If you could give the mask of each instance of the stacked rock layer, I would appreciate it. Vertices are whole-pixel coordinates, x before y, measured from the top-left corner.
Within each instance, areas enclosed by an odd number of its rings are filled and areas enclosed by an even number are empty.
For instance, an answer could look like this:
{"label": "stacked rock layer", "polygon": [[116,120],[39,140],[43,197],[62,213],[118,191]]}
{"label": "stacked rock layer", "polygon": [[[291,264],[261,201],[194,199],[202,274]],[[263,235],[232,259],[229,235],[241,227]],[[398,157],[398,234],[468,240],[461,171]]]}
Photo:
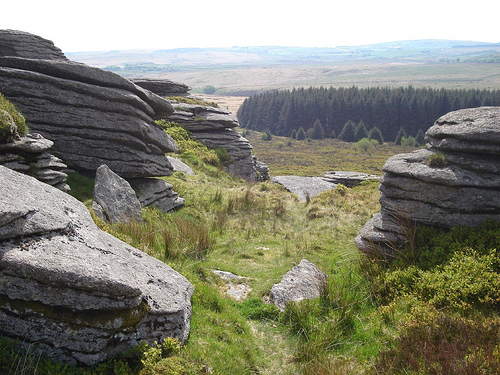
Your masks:
{"label": "stacked rock layer", "polygon": [[165,264],[132,247],[97,228],[84,205],[72,197],[33,178],[0,166],[0,262],[0,334],[16,338],[26,345],[35,344],[34,348],[58,360],[89,365],[112,358],[140,342],[152,343],[171,336],[185,341],[189,334],[193,286],[182,276]]}
{"label": "stacked rock layer", "polygon": [[237,118],[229,111],[208,104],[190,104],[177,101],[175,96],[188,96],[189,86],[167,80],[138,78],[133,80],[134,83],[159,95],[166,96],[173,106],[175,111],[164,119],[168,121],[175,121],[190,132],[198,140],[210,148],[223,148],[227,150],[231,161],[227,164],[228,172],[234,176],[250,181],[269,180],[269,170],[266,164],[258,160],[252,153],[252,146],[248,141],[233,129],[239,125]]}
{"label": "stacked rock layer", "polygon": [[170,175],[172,167],[163,154],[178,150],[175,143],[153,120],[167,116],[173,112],[172,106],[162,98],[113,73],[68,60],[60,50],[51,42],[37,36],[22,32],[9,30],[0,30],[0,92],[12,102],[24,115],[31,130],[55,142],[51,152],[62,159],[69,167],[79,170],[94,172],[101,164],[106,164],[122,177],[132,178]]}
{"label": "stacked rock layer", "polygon": [[480,225],[485,219],[500,221],[500,107],[479,107],[451,112],[439,118],[426,133],[428,148],[415,151],[411,153],[397,155],[387,160],[383,168],[385,174],[381,180],[381,210],[364,226],[355,240],[357,247],[369,253],[376,249],[390,255],[399,249],[408,239],[409,232],[417,225],[423,225],[446,228],[462,225],[475,227]]}
{"label": "stacked rock layer", "polygon": [[0,144],[0,164],[13,170],[33,176],[39,180],[66,192],[70,190],[66,182],[68,175],[63,171],[68,167],[59,159],[48,152],[54,143],[39,134],[28,134],[7,144]]}

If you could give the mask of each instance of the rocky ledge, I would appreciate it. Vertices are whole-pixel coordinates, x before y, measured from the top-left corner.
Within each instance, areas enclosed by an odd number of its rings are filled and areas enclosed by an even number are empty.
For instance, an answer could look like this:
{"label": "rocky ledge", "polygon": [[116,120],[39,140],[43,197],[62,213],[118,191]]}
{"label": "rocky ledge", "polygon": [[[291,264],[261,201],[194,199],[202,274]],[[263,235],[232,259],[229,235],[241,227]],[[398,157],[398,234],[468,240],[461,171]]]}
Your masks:
{"label": "rocky ledge", "polygon": [[417,225],[423,225],[446,228],[462,225],[475,227],[487,219],[500,221],[500,107],[481,107],[451,112],[439,118],[426,133],[426,141],[430,147],[405,154],[397,155],[387,160],[383,168],[385,174],[381,181],[381,210],[364,226],[355,240],[357,247],[366,252],[379,251],[390,256],[408,241],[408,233]]}
{"label": "rocky ledge", "polygon": [[63,171],[68,167],[60,159],[47,152],[52,147],[53,142],[36,133],[20,137],[12,142],[4,144],[0,144],[0,164],[10,169],[33,176],[39,180],[66,192],[70,190],[66,182],[68,175]]}
{"label": "rocky ledge", "polygon": [[231,175],[251,181],[260,181],[269,179],[267,165],[256,158],[252,153],[252,147],[248,140],[233,129],[239,125],[237,118],[229,111],[208,104],[193,104],[182,102],[170,97],[187,95],[187,90],[179,94],[179,84],[175,84],[168,80],[162,84],[161,80],[153,80],[135,79],[134,82],[143,87],[151,89],[155,93],[167,96],[175,111],[164,119],[168,121],[174,121],[191,132],[192,136],[210,148],[226,148],[231,161],[227,164],[227,170]]}
{"label": "rocky ledge", "polygon": [[174,140],[153,122],[174,112],[173,108],[166,100],[113,73],[68,60],[52,42],[31,34],[12,30],[0,30],[0,92],[12,102],[23,114],[32,130],[55,142],[51,152],[73,169],[94,172],[101,164],[106,164],[123,178],[134,178],[171,175],[171,166],[164,154],[178,150]]}
{"label": "rocky ledge", "polygon": [[57,360],[88,365],[109,359],[140,342],[152,343],[168,337],[175,337],[183,341],[188,338],[190,327],[192,285],[182,276],[165,264],[132,247],[97,228],[84,205],[68,195],[33,178],[0,166],[0,275],[0,334],[19,339],[25,345],[31,345]]}

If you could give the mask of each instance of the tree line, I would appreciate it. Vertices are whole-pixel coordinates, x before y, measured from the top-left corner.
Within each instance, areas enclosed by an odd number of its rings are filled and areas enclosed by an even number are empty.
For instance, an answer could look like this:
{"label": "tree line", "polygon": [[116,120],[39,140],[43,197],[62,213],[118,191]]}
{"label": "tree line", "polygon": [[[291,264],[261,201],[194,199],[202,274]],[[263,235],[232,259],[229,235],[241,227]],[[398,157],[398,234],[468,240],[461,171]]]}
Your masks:
{"label": "tree line", "polygon": [[378,131],[384,141],[397,141],[403,137],[419,137],[441,116],[451,111],[465,108],[500,105],[500,90],[415,88],[411,86],[395,88],[380,87],[360,88],[354,86],[349,88],[327,88],[323,87],[297,88],[290,90],[274,90],[261,93],[245,99],[237,114],[241,127],[258,131],[266,131],[272,134],[296,138],[305,137],[320,139],[326,137],[352,141],[362,139],[350,134],[356,131],[367,134],[375,132],[378,138]]}

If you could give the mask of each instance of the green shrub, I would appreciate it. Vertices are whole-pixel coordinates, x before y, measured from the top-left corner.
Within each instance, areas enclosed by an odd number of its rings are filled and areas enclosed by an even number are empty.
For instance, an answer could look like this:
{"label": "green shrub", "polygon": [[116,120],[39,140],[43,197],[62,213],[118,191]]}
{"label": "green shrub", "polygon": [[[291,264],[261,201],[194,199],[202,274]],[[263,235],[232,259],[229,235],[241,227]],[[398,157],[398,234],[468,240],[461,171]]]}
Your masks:
{"label": "green shrub", "polygon": [[155,122],[165,130],[174,140],[179,147],[179,151],[183,156],[191,154],[195,156],[196,159],[200,159],[202,162],[219,167],[229,162],[229,156],[224,149],[210,149],[201,142],[191,137],[191,133],[175,122],[168,122],[164,120],[159,120]]}
{"label": "green shrub", "polygon": [[[28,127],[25,119],[12,103],[8,100],[0,93],[0,110],[4,110],[11,116],[16,128],[17,133],[13,135],[18,134],[22,136],[26,135],[28,131]],[[8,138],[7,133],[11,133],[8,129],[2,130],[3,128],[7,126],[8,121],[6,121],[11,119],[3,117],[5,116],[0,116],[0,143],[4,137],[6,139]]]}
{"label": "green shrub", "polygon": [[438,168],[443,168],[447,166],[448,162],[446,158],[446,156],[443,152],[439,151],[439,152],[433,154],[429,156],[427,160],[427,164],[431,167]]}

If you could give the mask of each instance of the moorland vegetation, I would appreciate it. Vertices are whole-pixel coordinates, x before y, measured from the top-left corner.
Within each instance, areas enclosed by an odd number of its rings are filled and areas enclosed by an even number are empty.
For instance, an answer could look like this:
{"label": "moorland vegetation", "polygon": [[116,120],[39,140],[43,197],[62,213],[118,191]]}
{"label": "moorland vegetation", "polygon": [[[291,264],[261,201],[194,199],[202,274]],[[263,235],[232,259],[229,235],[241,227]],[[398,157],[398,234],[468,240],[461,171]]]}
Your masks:
{"label": "moorland vegetation", "polygon": [[[26,351],[19,350],[16,343],[8,338],[0,339],[0,373],[11,374],[354,374],[484,374],[500,372],[500,316],[500,263],[497,250],[500,244],[500,223],[488,222],[478,229],[457,228],[446,231],[408,225],[408,233],[414,233],[407,247],[391,262],[362,254],[354,246],[353,239],[361,227],[379,208],[378,183],[366,182],[350,189],[343,185],[302,202],[279,185],[268,182],[250,184],[231,177],[224,170],[220,155],[191,139],[186,131],[171,123],[162,125],[180,145],[180,157],[196,171],[195,177],[178,172],[166,178],[186,201],[185,207],[169,215],[147,207],[143,212],[144,223],[109,224],[94,218],[101,228],[168,264],[188,278],[195,287],[190,339],[183,345],[170,339],[152,346],[140,346],[116,359],[90,368],[80,368],[53,362],[40,356],[33,347]],[[401,152],[404,147],[375,143],[369,153],[348,143],[330,139],[302,141],[276,136],[270,141],[263,140],[260,133],[251,131],[249,135],[257,154],[268,163],[274,173],[315,174],[326,169],[351,170],[356,166],[369,172],[380,171],[387,154]],[[295,264],[304,258],[314,262],[329,276],[318,299],[289,304],[283,313],[267,302],[269,290]],[[252,289],[246,300],[238,302],[226,295],[227,284],[214,273],[216,269],[247,277],[245,281]],[[90,208],[93,184],[90,178],[74,173],[68,180],[74,195]],[[290,161],[294,152],[303,169],[295,169]],[[263,155],[271,154],[270,150],[279,150],[277,158],[266,160]],[[320,150],[328,150],[330,160],[322,159]]]}

